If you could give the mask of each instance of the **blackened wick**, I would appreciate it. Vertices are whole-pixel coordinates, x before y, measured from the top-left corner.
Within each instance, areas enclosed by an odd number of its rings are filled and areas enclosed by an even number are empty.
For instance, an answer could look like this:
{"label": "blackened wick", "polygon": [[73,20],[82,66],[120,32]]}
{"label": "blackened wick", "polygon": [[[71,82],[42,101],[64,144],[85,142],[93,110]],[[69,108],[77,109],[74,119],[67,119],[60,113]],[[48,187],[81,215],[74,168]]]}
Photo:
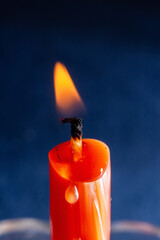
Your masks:
{"label": "blackened wick", "polygon": [[75,138],[81,139],[82,137],[82,119],[75,117],[71,118],[63,118],[65,119],[60,118],[61,122],[64,123],[70,123],[71,125],[71,134],[72,138],[77,139]]}

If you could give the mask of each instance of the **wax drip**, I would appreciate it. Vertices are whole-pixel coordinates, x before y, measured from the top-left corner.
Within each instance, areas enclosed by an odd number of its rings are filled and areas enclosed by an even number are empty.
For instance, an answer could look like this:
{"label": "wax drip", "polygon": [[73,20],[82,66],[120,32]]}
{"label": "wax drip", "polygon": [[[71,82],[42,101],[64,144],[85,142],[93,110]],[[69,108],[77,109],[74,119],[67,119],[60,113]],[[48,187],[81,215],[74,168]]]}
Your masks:
{"label": "wax drip", "polygon": [[81,139],[82,137],[82,119],[75,117],[71,118],[63,118],[65,119],[60,118],[61,122],[64,123],[70,123],[71,125],[71,137],[74,139],[79,138],[77,139]]}
{"label": "wax drip", "polygon": [[78,190],[76,186],[72,184],[70,184],[66,190],[65,193],[65,198],[67,202],[71,204],[75,204],[78,200],[79,199],[79,195]]}

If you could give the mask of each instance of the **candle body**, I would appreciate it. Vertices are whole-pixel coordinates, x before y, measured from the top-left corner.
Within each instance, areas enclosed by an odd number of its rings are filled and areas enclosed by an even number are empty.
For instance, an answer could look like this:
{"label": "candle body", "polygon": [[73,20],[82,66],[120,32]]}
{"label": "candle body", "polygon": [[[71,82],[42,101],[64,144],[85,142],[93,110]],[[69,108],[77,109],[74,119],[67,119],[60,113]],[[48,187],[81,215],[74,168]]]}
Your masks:
{"label": "candle body", "polygon": [[[103,143],[99,141],[91,139],[83,139],[82,146],[82,156],[77,163],[73,161],[73,152],[70,147],[70,142],[66,142],[59,145],[52,149],[49,153],[50,188],[50,216],[51,236],[51,240],[110,240],[110,182],[111,177],[110,162],[110,156],[108,147]],[[68,188],[77,190],[73,203],[68,202],[65,193]]]}

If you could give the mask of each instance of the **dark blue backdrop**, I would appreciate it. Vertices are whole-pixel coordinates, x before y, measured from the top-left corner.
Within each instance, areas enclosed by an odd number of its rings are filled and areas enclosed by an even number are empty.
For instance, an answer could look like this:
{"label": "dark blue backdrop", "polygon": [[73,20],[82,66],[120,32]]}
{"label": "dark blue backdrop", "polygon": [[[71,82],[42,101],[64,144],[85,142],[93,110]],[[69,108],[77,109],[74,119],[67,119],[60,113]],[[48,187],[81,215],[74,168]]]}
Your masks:
{"label": "dark blue backdrop", "polygon": [[48,151],[57,144],[69,139],[70,132],[69,127],[64,128],[61,124],[55,108],[52,78],[54,65],[57,60],[63,62],[67,67],[83,99],[87,109],[87,114],[83,119],[84,131],[84,137],[100,139],[108,144],[111,150],[112,170],[112,220],[125,219],[132,219],[148,221],[156,224],[160,224],[160,149],[159,145],[160,129],[160,17],[158,4],[128,3],[109,2],[105,4],[87,1],[79,3],[75,1],[56,2],[46,2],[40,1],[32,3],[26,2],[12,2],[6,1],[1,5],[0,24],[0,219],[19,217],[36,217],[44,219],[49,219],[49,191],[48,168]]}

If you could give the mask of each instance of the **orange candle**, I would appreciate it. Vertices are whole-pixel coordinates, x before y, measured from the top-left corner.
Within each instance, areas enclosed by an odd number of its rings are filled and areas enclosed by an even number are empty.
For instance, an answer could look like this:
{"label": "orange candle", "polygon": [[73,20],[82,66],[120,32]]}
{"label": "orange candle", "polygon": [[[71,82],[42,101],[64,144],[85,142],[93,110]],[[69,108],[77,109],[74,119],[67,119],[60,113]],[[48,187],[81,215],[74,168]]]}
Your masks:
{"label": "orange candle", "polygon": [[62,120],[63,123],[67,122],[71,122],[71,140],[60,144],[52,149],[49,153],[49,164],[50,186],[50,216],[51,240],[110,240],[110,195],[111,179],[110,156],[109,149],[105,143],[94,139],[82,139],[82,128],[81,119],[75,118],[70,118]]}

